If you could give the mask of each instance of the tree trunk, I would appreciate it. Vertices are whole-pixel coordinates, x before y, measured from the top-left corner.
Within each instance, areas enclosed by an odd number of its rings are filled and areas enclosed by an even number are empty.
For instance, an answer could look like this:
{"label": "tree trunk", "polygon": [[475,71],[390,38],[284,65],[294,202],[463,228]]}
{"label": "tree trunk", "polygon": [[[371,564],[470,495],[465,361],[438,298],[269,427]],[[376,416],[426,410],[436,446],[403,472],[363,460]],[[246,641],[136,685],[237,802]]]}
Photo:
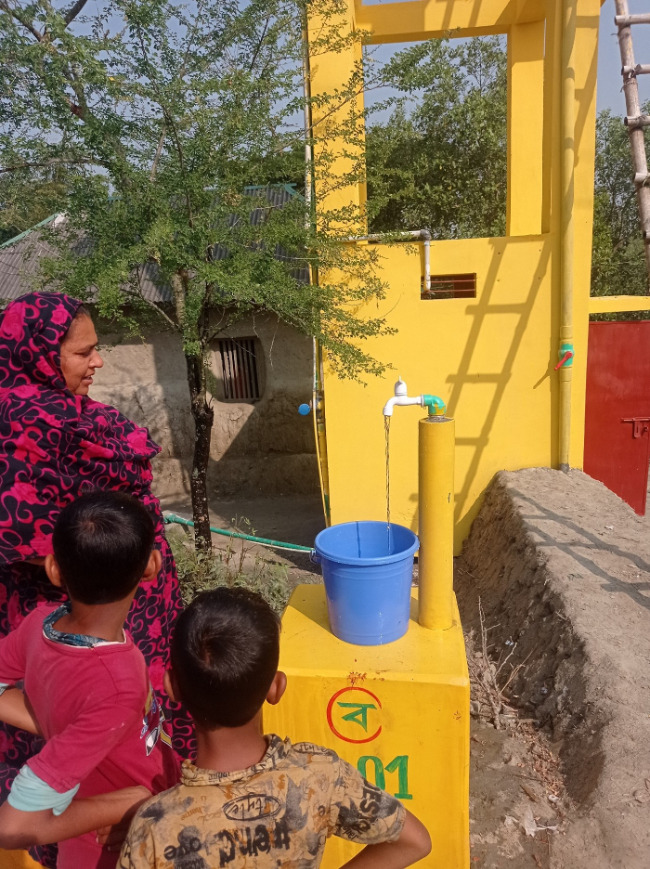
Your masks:
{"label": "tree trunk", "polygon": [[[209,341],[209,311],[210,287],[206,287],[206,292],[201,310],[194,324],[189,323],[191,336],[198,340],[199,351],[194,353],[185,352],[187,379],[190,393],[191,411],[195,427],[193,457],[190,487],[195,538],[195,547],[197,551],[210,554],[212,550],[207,485],[207,472],[210,456],[211,435],[215,411],[207,404],[205,370]],[[171,281],[177,320],[185,340],[188,327],[186,319],[186,299],[189,283],[188,272],[183,269],[173,275]]]}
{"label": "tree trunk", "polygon": [[187,374],[191,398],[191,408],[195,429],[193,459],[190,484],[196,549],[200,552],[210,553],[212,544],[211,537],[207,485],[207,472],[210,455],[211,434],[215,411],[206,403],[203,373],[204,361],[200,356],[186,355]]}

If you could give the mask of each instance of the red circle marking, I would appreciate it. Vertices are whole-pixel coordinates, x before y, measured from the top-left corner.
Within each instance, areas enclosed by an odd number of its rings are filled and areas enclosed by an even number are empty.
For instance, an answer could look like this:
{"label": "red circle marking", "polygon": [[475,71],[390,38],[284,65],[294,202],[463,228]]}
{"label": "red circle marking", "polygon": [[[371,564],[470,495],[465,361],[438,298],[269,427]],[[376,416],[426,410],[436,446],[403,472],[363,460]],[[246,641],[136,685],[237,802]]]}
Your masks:
{"label": "red circle marking", "polygon": [[337,737],[347,742],[357,744],[367,743],[375,739],[381,732],[382,726],[380,725],[376,732],[370,736],[362,739],[354,739],[341,734],[335,727],[332,716],[332,710],[335,700],[342,694],[352,691],[359,691],[369,695],[378,705],[380,710],[382,707],[379,698],[367,689],[365,688],[353,686],[347,686],[336,692],[331,698],[327,707],[327,721],[330,728]]}

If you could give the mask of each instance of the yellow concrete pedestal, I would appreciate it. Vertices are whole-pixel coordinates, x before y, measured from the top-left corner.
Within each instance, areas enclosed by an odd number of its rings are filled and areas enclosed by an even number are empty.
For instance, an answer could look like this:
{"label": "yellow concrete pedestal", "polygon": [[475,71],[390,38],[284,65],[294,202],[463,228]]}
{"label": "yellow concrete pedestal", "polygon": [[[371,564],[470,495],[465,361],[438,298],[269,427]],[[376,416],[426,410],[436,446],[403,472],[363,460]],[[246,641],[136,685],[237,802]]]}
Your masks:
{"label": "yellow concrete pedestal", "polygon": [[15,850],[7,851],[0,849],[0,869],[39,869],[40,864],[33,860],[27,851]]}
{"label": "yellow concrete pedestal", "polygon": [[[469,866],[469,682],[463,636],[454,598],[454,625],[448,630],[427,630],[417,623],[417,589],[412,592],[410,629],[402,639],[382,646],[355,646],[336,639],[329,630],[324,589],[322,585],[301,585],[295,589],[283,619],[280,666],[288,675],[287,691],[277,707],[264,707],[264,730],[290,736],[293,741],[307,741],[329,746],[371,780],[399,798],[427,826],[433,842],[431,856],[417,865],[464,869]],[[327,843],[322,867],[333,869],[352,857],[360,848],[336,838]]]}

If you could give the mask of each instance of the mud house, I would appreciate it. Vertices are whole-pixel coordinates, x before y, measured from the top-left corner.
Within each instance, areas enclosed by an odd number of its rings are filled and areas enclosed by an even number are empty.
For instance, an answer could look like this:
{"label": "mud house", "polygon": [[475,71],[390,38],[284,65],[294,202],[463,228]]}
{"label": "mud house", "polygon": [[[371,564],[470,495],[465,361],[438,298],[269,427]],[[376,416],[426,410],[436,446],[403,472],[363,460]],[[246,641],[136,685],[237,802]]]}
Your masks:
{"label": "mud house", "polygon": [[[267,314],[242,320],[216,337],[211,353],[212,391],[215,413],[208,480],[211,495],[250,497],[263,494],[293,494],[319,491],[312,417],[298,414],[298,406],[312,397],[313,341]],[[145,329],[143,338],[131,338],[117,332],[114,326],[96,319],[105,365],[97,377],[92,396],[97,400],[112,404],[135,421],[146,425],[163,450],[156,463],[156,491],[163,501],[177,501],[189,496],[189,475],[193,446],[193,425],[190,409],[185,363],[178,335],[157,323]],[[41,224],[0,246],[0,301],[3,305],[34,288],[41,260],[54,252],[45,234],[66,218],[55,214]],[[142,269],[141,291],[148,300],[171,307],[171,288],[155,281],[155,272],[147,266]],[[294,193],[288,188],[273,189],[274,203],[279,206]]]}

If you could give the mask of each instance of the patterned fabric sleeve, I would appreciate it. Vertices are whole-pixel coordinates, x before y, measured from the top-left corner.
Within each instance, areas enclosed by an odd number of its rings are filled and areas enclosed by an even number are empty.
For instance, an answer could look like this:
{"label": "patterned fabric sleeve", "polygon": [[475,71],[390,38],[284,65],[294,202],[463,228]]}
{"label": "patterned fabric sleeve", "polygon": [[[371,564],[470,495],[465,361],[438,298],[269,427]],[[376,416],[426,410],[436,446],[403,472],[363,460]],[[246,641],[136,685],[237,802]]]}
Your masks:
{"label": "patterned fabric sleeve", "polygon": [[119,860],[116,869],[154,869],[157,865],[155,847],[149,831],[149,825],[140,816],[138,811],[132,822],[122,847]]}
{"label": "patterned fabric sleeve", "polygon": [[405,818],[405,808],[399,801],[381,789],[367,781],[356,769],[343,760],[339,760],[339,772],[334,788],[330,810],[330,834],[361,844],[376,844],[396,841],[401,834]]}

